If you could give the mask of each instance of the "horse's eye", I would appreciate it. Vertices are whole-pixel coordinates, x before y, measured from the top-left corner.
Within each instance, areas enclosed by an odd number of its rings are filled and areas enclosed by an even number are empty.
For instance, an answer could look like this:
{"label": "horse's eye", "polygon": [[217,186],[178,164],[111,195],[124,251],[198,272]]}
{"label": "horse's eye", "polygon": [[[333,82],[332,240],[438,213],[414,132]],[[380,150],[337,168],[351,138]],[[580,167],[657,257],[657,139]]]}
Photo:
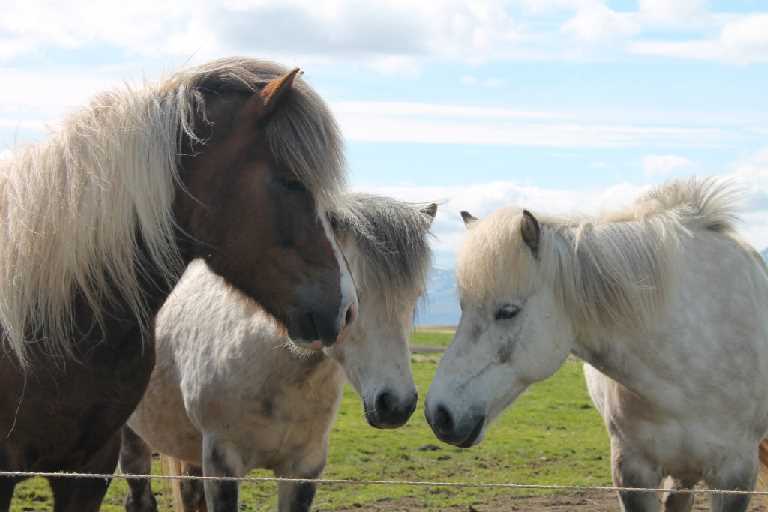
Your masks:
{"label": "horse's eye", "polygon": [[511,319],[517,316],[521,309],[520,307],[512,304],[505,304],[498,309],[495,314],[495,320],[506,320]]}
{"label": "horse's eye", "polygon": [[279,180],[279,181],[282,186],[287,189],[291,191],[301,192],[306,191],[306,188],[302,182],[298,180],[291,178],[283,178]]}

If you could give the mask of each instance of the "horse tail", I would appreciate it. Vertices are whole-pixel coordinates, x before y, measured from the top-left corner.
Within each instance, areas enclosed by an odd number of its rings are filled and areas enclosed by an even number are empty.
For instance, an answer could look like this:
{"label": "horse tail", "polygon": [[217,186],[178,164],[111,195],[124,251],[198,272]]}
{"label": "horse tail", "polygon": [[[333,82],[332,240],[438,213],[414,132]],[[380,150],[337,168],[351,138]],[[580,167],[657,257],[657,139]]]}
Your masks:
{"label": "horse tail", "polygon": [[[161,471],[163,475],[172,476],[181,476],[183,473],[182,462],[178,459],[165,455],[161,455],[160,459],[161,467]],[[173,503],[174,512],[184,512],[181,487],[181,480],[177,479],[170,479],[169,481]]]}

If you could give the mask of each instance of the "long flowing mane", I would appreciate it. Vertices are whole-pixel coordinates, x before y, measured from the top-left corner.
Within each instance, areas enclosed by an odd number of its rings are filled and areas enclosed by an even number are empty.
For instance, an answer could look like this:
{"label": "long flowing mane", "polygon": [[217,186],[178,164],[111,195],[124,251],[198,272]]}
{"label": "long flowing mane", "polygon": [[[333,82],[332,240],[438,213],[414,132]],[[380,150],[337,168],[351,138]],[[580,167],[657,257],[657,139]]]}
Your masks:
{"label": "long flowing mane", "polygon": [[731,237],[735,233],[737,190],[728,182],[696,178],[685,181],[675,181],[659,187],[642,196],[626,209],[593,218],[566,218],[538,217],[542,228],[538,259],[529,251],[520,235],[521,210],[512,207],[499,210],[472,228],[459,256],[458,277],[461,291],[480,299],[499,296],[510,292],[525,293],[543,280],[550,283],[559,295],[561,301],[579,325],[609,327],[621,325],[644,327],[650,325],[672,286],[675,269],[679,262],[679,250],[684,239],[705,231]]}
{"label": "long flowing mane", "polygon": [[[163,83],[137,88],[126,87],[96,96],[89,105],[66,118],[60,129],[45,142],[14,150],[10,160],[0,161],[0,287],[0,319],[5,345],[25,365],[29,343],[45,340],[45,349],[55,356],[71,357],[75,298],[79,294],[93,310],[99,322],[103,302],[119,298],[126,301],[134,317],[146,324],[147,312],[139,282],[142,271],[151,266],[172,283],[182,269],[171,210],[178,181],[180,147],[206,143],[197,134],[199,125],[206,122],[205,93],[252,93],[286,70],[269,62],[237,58],[221,60],[177,73]],[[322,100],[302,80],[296,80],[292,94],[267,126],[265,136],[278,164],[293,170],[318,200],[328,202],[338,191],[344,180],[342,143],[338,128]],[[145,250],[148,261],[138,261],[139,246]]]}
{"label": "long flowing mane", "polygon": [[423,287],[431,264],[431,252],[429,241],[431,219],[420,210],[424,205],[406,203],[388,197],[358,193],[351,193],[341,196],[337,205],[328,212],[335,232],[340,237],[350,233],[362,257],[363,271],[361,276],[357,276],[359,289],[373,288],[384,291],[390,312],[402,311],[401,297],[408,297],[417,288]]}

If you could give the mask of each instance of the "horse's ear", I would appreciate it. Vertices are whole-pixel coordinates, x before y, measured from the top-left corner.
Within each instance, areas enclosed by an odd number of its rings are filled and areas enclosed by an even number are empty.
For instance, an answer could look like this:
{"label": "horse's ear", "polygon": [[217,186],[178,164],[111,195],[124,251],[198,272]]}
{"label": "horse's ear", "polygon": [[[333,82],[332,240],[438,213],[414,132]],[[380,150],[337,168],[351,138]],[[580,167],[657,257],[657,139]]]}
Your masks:
{"label": "horse's ear", "polygon": [[468,211],[461,211],[460,214],[464,223],[467,228],[471,227],[471,225],[479,220],[479,219],[470,214]]}
{"label": "horse's ear", "polygon": [[438,206],[436,203],[432,203],[424,207],[420,210],[424,215],[429,216],[433,221],[436,216],[437,210],[438,210]]}
{"label": "horse's ear", "polygon": [[269,116],[276,108],[285,96],[287,92],[291,90],[296,77],[301,74],[300,68],[295,68],[278,79],[271,80],[262,90],[260,94],[264,103],[263,117]]}
{"label": "horse's ear", "polygon": [[523,240],[533,253],[535,257],[538,256],[541,234],[541,228],[539,222],[531,212],[527,210],[523,210],[523,214],[521,224],[521,234]]}
{"label": "horse's ear", "polygon": [[295,78],[302,73],[299,68],[295,68],[283,76],[270,81],[263,87],[259,93],[253,95],[244,109],[250,112],[257,122],[264,122],[278,107],[287,94],[292,89]]}

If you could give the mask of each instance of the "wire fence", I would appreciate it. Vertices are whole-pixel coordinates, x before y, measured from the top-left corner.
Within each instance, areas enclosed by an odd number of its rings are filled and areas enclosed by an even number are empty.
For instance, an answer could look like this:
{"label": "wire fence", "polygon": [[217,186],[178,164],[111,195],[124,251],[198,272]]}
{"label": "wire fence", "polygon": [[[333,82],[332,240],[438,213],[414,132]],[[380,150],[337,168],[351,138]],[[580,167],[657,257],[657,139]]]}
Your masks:
{"label": "wire fence", "polygon": [[278,482],[312,483],[318,485],[390,486],[400,486],[442,488],[477,488],[523,490],[542,490],[584,492],[630,492],[716,495],[735,495],[768,496],[768,491],[758,491],[711,489],[702,488],[682,489],[579,485],[575,484],[550,484],[487,482],[454,482],[403,480],[328,479],[269,477],[255,477],[249,476],[239,477],[217,476],[173,475],[132,474],[117,473],[113,474],[104,474],[65,472],[46,472],[0,471],[0,478],[10,478],[21,479],[34,477],[84,479],[108,479],[141,480],[151,479],[162,480],[219,481],[254,484]]}

